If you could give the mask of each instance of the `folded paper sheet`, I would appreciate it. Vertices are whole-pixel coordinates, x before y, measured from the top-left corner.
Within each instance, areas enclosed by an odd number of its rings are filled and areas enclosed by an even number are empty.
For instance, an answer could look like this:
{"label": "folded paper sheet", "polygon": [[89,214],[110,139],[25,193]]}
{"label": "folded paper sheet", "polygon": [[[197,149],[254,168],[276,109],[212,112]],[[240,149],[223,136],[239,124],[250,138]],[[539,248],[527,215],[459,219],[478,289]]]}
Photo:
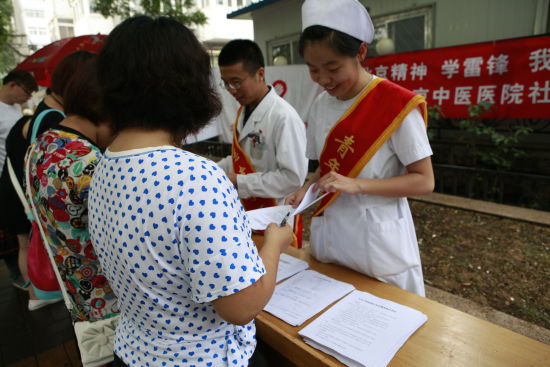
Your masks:
{"label": "folded paper sheet", "polygon": [[293,224],[293,217],[316,203],[329,193],[325,193],[319,196],[320,191],[314,191],[313,188],[316,185],[311,185],[300,204],[296,209],[289,205],[283,205],[271,207],[252,210],[246,212],[253,230],[265,230],[270,223],[275,223],[279,224],[288,213],[291,213],[286,223]]}

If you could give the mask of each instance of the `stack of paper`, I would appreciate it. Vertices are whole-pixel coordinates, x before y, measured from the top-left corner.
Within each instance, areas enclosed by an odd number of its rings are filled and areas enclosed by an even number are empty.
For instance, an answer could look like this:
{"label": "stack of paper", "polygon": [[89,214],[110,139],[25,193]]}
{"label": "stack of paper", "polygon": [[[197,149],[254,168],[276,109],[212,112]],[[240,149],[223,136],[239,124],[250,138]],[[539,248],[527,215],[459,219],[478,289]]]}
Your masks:
{"label": "stack of paper", "polygon": [[350,284],[339,281],[312,270],[307,270],[301,272],[275,287],[274,293],[271,299],[264,309],[266,311],[294,326],[298,326],[321,311],[335,301],[354,290],[354,286]]}
{"label": "stack of paper", "polygon": [[306,327],[298,333],[303,336],[306,343],[333,356],[348,366],[384,367],[388,364],[395,354],[415,331],[427,321],[427,316],[421,312],[393,302],[376,297],[366,292],[354,291],[332,307]]}
{"label": "stack of paper", "polygon": [[276,282],[277,283],[298,273],[302,271],[307,269],[309,266],[307,262],[286,254],[282,253],[279,261]]}

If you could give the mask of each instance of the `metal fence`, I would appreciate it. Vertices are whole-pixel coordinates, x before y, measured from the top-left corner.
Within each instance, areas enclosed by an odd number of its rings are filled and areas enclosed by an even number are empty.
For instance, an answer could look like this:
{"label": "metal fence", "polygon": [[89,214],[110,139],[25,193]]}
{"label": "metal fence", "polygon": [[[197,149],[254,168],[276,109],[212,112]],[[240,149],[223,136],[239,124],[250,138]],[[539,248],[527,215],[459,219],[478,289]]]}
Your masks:
{"label": "metal fence", "polygon": [[489,201],[535,209],[550,211],[550,176],[546,176],[512,172],[502,172],[495,170],[440,164],[434,164],[436,183],[435,191],[442,193]]}

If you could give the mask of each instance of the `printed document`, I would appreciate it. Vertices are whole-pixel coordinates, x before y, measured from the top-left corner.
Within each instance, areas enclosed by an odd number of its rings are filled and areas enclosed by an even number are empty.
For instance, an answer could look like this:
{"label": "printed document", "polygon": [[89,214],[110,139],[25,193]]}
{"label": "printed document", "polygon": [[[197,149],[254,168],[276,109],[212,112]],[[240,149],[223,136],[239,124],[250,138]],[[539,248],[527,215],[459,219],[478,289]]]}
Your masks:
{"label": "printed document", "polygon": [[300,331],[299,335],[303,336],[306,343],[327,353],[349,366],[385,367],[411,335],[422,325],[427,321],[427,316],[421,312],[394,302],[376,297],[366,292],[354,291],[334,305],[310,324]]}
{"label": "printed document", "polygon": [[277,283],[298,273],[302,271],[307,269],[309,266],[307,262],[286,254],[282,253],[279,261],[276,282]]}
{"label": "printed document", "polygon": [[264,309],[266,311],[294,326],[300,325],[321,311],[335,301],[354,290],[354,286],[337,280],[312,270],[306,270],[299,273],[280,284],[276,286],[272,297]]}

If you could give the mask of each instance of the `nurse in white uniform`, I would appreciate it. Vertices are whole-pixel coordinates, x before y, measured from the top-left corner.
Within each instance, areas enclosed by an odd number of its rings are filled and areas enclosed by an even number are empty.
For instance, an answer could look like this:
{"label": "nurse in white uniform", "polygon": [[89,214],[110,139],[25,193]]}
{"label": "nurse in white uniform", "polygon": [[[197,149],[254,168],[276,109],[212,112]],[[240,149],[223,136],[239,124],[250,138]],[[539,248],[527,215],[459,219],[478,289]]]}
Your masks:
{"label": "nurse in white uniform", "polygon": [[286,204],[298,205],[310,185],[316,184],[319,189],[331,193],[322,203],[312,220],[310,241],[313,255],[320,261],[340,264],[385,282],[424,296],[425,292],[419,252],[413,221],[406,196],[427,194],[433,191],[434,181],[431,159],[432,153],[426,133],[426,105],[423,98],[391,82],[368,73],[362,65],[367,53],[367,44],[373,40],[374,28],[365,7],[356,0],[306,0],[302,8],[303,32],[300,41],[300,50],[309,69],[311,78],[325,89],[315,100],[307,120],[307,155],[309,159],[321,161],[315,177],[288,198]]}

